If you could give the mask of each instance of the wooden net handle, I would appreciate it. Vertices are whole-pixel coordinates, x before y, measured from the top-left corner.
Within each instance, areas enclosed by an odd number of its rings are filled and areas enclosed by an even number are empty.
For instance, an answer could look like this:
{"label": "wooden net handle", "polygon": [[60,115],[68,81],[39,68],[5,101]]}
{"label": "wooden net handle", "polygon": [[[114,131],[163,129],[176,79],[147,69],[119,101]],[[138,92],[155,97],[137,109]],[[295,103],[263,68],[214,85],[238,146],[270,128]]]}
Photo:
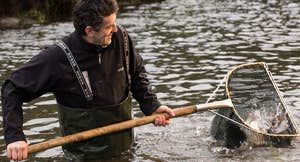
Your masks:
{"label": "wooden net handle", "polygon": [[[66,136],[35,144],[29,146],[28,149],[28,153],[33,153],[59,146],[75,142],[77,142],[89,139],[94,137],[112,133],[144,125],[154,122],[155,118],[161,114],[155,114],[153,115],[126,121],[106,126],[93,129],[81,132]],[[177,117],[194,113],[198,111],[202,111],[222,108],[225,107],[231,107],[231,102],[228,102],[228,100],[223,100],[225,101],[219,101],[206,104],[203,104],[194,106],[190,106],[174,109],[175,116],[173,117]],[[165,113],[164,113],[163,114],[168,120],[172,117]]]}

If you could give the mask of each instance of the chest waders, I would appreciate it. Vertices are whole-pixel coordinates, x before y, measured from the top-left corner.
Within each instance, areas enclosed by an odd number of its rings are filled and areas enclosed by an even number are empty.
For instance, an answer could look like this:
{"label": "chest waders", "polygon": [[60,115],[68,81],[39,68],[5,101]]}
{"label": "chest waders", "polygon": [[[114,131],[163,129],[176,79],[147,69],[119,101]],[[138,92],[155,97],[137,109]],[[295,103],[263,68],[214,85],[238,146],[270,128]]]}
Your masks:
{"label": "chest waders", "polygon": [[[63,137],[64,136],[91,129],[108,125],[132,119],[131,99],[128,94],[128,97],[118,104],[114,105],[110,105],[92,108],[73,108],[62,105],[58,105],[59,109],[58,113],[61,132]],[[129,129],[124,131],[118,132],[108,135],[93,138],[89,140],[69,144],[62,146],[64,152],[67,159],[72,160],[85,160],[101,158],[107,158],[119,155],[130,148],[133,142],[133,129]],[[60,41],[55,43],[63,50],[67,57],[69,61],[83,91],[87,101],[91,101],[93,96],[92,92],[88,87],[83,75],[78,66],[70,50],[64,42]],[[129,59],[129,54],[128,39],[126,31],[124,29],[122,30],[124,41],[124,46],[126,70],[127,75],[128,89],[130,89]]]}
{"label": "chest waders", "polygon": [[[120,104],[102,107],[98,107],[90,109],[76,109],[68,107],[59,104],[59,119],[61,131],[62,135],[64,136],[87,130],[108,125],[126,120],[131,120],[131,114],[130,97],[128,97],[124,100]],[[131,129],[111,134],[93,138],[85,141],[68,144],[63,146],[63,150],[65,154],[67,159],[86,159],[107,158],[119,155],[130,148],[133,141],[133,134],[132,129]]]}

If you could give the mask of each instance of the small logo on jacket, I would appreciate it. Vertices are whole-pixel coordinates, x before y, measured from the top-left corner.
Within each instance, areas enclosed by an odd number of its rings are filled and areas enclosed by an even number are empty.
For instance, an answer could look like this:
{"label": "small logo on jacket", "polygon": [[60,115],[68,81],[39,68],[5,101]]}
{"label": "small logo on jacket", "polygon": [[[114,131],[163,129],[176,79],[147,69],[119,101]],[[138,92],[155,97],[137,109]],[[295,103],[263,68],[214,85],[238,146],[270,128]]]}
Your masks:
{"label": "small logo on jacket", "polygon": [[124,71],[124,67],[121,67],[116,70],[119,72],[120,72]]}

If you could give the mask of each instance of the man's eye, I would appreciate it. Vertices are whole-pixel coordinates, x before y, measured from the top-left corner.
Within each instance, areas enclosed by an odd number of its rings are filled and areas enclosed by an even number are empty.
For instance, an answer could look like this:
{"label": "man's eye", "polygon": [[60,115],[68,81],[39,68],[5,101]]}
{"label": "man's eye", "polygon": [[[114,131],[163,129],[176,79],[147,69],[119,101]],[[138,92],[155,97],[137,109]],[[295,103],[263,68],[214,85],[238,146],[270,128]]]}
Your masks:
{"label": "man's eye", "polygon": [[114,28],[115,25],[113,24],[108,26],[104,29],[109,29]]}

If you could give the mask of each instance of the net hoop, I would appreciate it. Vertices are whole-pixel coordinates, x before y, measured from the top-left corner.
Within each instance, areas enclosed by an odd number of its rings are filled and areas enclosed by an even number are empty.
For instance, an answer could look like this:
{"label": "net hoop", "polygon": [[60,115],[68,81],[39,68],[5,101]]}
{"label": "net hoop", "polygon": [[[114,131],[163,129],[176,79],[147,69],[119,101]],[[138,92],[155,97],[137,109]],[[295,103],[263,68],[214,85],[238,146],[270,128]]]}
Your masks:
{"label": "net hoop", "polygon": [[[234,103],[232,109],[237,117],[241,120],[243,124],[249,128],[249,129],[250,130],[242,129],[246,131],[246,135],[248,134],[249,137],[249,133],[253,135],[253,132],[255,135],[257,140],[254,142],[258,142],[259,145],[264,144],[267,142],[264,140],[264,136],[275,137],[280,138],[280,137],[284,138],[295,137],[300,136],[298,127],[297,126],[293,117],[288,110],[283,98],[273,78],[271,73],[268,69],[268,67],[266,63],[262,62],[257,62],[255,63],[250,63],[239,65],[235,67],[230,71],[227,74],[226,79],[227,77],[226,84],[226,94],[229,100],[230,99],[231,100],[229,85],[229,79],[236,70],[243,68],[247,66],[252,66],[257,65],[261,66],[265,70],[268,75],[271,82],[272,82],[274,89],[275,87],[276,92],[280,99],[283,109],[285,109],[285,110],[287,114],[287,118],[290,124],[289,125],[291,128],[292,126],[294,131],[295,129],[295,133],[293,134],[275,134],[264,132],[251,128],[249,124],[247,124],[243,118],[239,115],[239,113],[234,106]],[[252,133],[248,132],[249,130],[252,131]]]}

